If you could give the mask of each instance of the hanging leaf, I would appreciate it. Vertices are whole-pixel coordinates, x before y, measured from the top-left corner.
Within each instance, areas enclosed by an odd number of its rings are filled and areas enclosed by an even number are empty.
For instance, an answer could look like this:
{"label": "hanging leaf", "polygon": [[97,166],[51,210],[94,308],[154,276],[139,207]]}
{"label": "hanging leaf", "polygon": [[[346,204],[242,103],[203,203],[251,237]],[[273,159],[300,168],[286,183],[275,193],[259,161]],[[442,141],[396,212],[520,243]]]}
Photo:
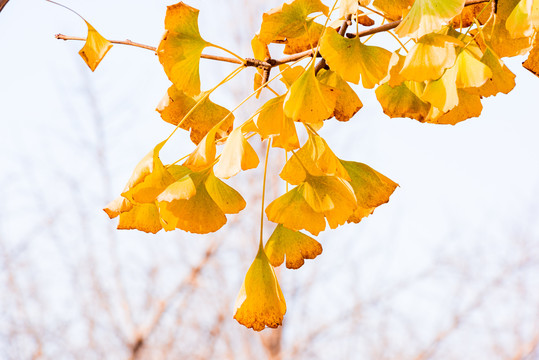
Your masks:
{"label": "hanging leaf", "polygon": [[422,100],[410,88],[410,86],[421,86],[424,90],[424,84],[422,83],[404,82],[397,86],[393,87],[385,83],[379,86],[375,91],[376,96],[382,107],[384,113],[392,118],[396,118],[405,117],[415,119],[421,122],[425,121],[430,109],[430,104]]}
{"label": "hanging leaf", "polygon": [[446,69],[453,66],[457,57],[456,46],[464,46],[463,42],[451,36],[443,34],[432,33],[421,37],[408,53],[405,58],[400,74],[404,79],[421,82],[427,80],[434,80],[440,78]]}
{"label": "hanging leaf", "polygon": [[200,91],[199,60],[203,49],[210,44],[201,37],[198,28],[198,10],[187,5],[181,2],[174,5],[168,6],[165,18],[165,26],[166,32],[158,47],[157,52],[159,59],[167,75],[177,88],[182,91],[191,96],[198,95]]}
{"label": "hanging leaf", "polygon": [[412,5],[414,2],[414,0],[374,0],[372,5],[382,11],[387,18],[391,20],[397,20],[403,17],[404,15]]}
{"label": "hanging leaf", "polygon": [[99,34],[95,28],[91,24],[84,20],[88,28],[88,32],[86,41],[84,46],[79,52],[80,55],[93,72],[97,67],[106,54],[110,49],[113,45],[109,41]]}
{"label": "hanging leaf", "polygon": [[263,105],[256,120],[257,131],[263,140],[273,136],[272,146],[282,148],[288,151],[299,148],[300,147],[296,129],[293,120],[284,115],[284,110],[283,110],[285,95],[281,95],[271,99]]}
{"label": "hanging leaf", "polygon": [[487,47],[481,59],[482,63],[489,67],[492,73],[492,77],[487,80],[482,86],[478,87],[466,88],[466,91],[471,94],[476,94],[482,97],[487,97],[495,95],[501,92],[507,94],[515,87],[515,76],[495,54],[491,49]]}
{"label": "hanging leaf", "polygon": [[227,179],[235,175],[242,170],[246,170],[256,168],[260,162],[255,151],[247,141],[243,135],[241,128],[235,128],[226,141],[223,151],[218,162],[214,167],[214,172],[217,177]]}
{"label": "hanging leaf", "polygon": [[293,54],[316,48],[321,37],[324,31],[324,26],[313,21],[310,21],[305,31],[301,36],[297,37],[288,37],[286,41],[286,45],[283,51],[284,54]]}
{"label": "hanging leaf", "polygon": [[466,28],[474,24],[474,20],[476,20],[482,25],[486,23],[492,14],[493,8],[492,3],[486,2],[482,3],[465,6],[461,13],[453,18],[449,24],[454,28]]}
{"label": "hanging leaf", "polygon": [[335,108],[336,100],[337,95],[334,88],[323,84],[315,77],[314,61],[310,66],[306,70],[292,85],[289,90],[284,101],[284,111],[285,115],[295,121],[300,121],[309,124],[320,124],[324,120],[330,118]]}
{"label": "hanging leaf", "polygon": [[300,65],[293,67],[287,64],[283,64],[278,66],[281,73],[281,77],[280,80],[284,83],[287,88],[288,90],[296,80],[304,73],[305,69],[301,66]]}
{"label": "hanging leaf", "polygon": [[319,242],[309,236],[299,232],[291,230],[279,224],[270,237],[265,246],[265,252],[272,266],[276,267],[281,265],[286,257],[286,267],[290,269],[298,269],[303,265],[305,259],[313,259],[322,253],[322,247]]}
{"label": "hanging leaf", "polygon": [[347,221],[356,223],[360,222],[362,218],[371,214],[376,207],[388,202],[390,197],[398,185],[398,184],[366,165],[358,162],[340,160],[342,164],[350,175],[351,179],[350,183],[352,187],[357,200],[357,207]]}
{"label": "hanging leaf", "polygon": [[204,137],[200,142],[195,149],[189,156],[183,165],[187,167],[193,171],[199,171],[203,170],[207,168],[213,164],[216,158],[216,146],[215,142],[216,132],[218,127],[213,127]]}
{"label": "hanging leaf", "polygon": [[[230,111],[223,107],[214,103],[207,96],[189,116],[181,123],[180,128],[190,131],[190,137],[194,144],[198,144],[202,139],[213,127],[226,118],[226,119],[216,131],[216,139],[224,137],[228,135],[232,129],[234,120],[234,116]],[[202,92],[194,97],[188,96],[173,85],[168,89],[167,93],[161,101],[156,109],[160,114],[163,120],[176,126],[195,105],[198,101],[206,96],[207,92]]]}
{"label": "hanging leaf", "polygon": [[458,104],[458,96],[456,82],[458,72],[456,67],[452,67],[444,72],[444,73],[440,79],[428,81],[421,99],[428,102],[441,111],[446,112],[450,110]]}
{"label": "hanging leaf", "polygon": [[[539,37],[537,34],[534,42],[534,46],[530,52],[528,58],[523,63],[523,67],[527,69],[539,77]],[[513,83],[514,85],[514,81],[513,79]],[[514,74],[513,77],[514,79]]]}
{"label": "hanging leaf", "polygon": [[119,215],[119,223],[116,229],[122,229],[129,230],[134,229],[154,234],[163,228],[162,227],[157,206],[153,203],[147,203],[145,204],[135,204],[129,211],[123,212]]}
{"label": "hanging leaf", "polygon": [[340,121],[348,121],[364,106],[354,90],[334,71],[321,69],[317,75],[318,78],[322,84],[330,86],[336,89],[337,94],[337,98],[333,116]]}
{"label": "hanging leaf", "polygon": [[534,28],[539,28],[539,3],[535,0],[521,0],[513,9],[507,19],[505,25],[512,38],[527,37],[531,37],[534,32]]}
{"label": "hanging leaf", "polygon": [[341,76],[344,80],[358,84],[361,78],[362,83],[365,88],[372,88],[382,80],[387,74],[392,53],[380,47],[364,45],[359,38],[349,39],[342,36],[332,29],[327,29],[322,38],[320,50],[330,68]]}
{"label": "hanging leaf", "polygon": [[263,19],[259,35],[260,40],[265,43],[269,43],[279,38],[297,38],[303,36],[307,32],[314,22],[314,19],[307,19],[308,15],[317,12],[321,12],[327,16],[329,11],[328,7],[323,4],[320,0],[295,0],[290,3],[286,3],[281,6],[263,14]]}
{"label": "hanging leaf", "polygon": [[260,248],[253,262],[249,268],[235,303],[234,318],[241,324],[256,331],[260,331],[266,327],[276,328],[282,324],[283,317],[286,312],[286,303],[274,271],[270,264],[268,259],[262,248]]}
{"label": "hanging leaf", "polygon": [[464,90],[458,89],[458,105],[453,108],[449,111],[445,113],[434,107],[432,107],[428,116],[426,122],[438,124],[449,124],[454,125],[460,122],[473,117],[478,117],[482,111],[481,96],[471,94]]}
{"label": "hanging leaf", "polygon": [[464,9],[465,0],[446,0],[442,1],[436,0],[415,0],[410,10],[396,29],[395,33],[401,37],[407,36],[417,39],[421,38],[423,35],[434,32],[441,29],[444,24],[460,13]]}

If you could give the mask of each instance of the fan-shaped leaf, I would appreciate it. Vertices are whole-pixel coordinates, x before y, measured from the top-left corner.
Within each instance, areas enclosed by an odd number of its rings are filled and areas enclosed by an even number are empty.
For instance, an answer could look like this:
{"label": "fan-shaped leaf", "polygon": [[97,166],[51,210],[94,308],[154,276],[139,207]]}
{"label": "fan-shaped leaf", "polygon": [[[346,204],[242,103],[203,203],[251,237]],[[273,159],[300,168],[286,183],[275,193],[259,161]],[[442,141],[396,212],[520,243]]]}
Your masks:
{"label": "fan-shaped leaf", "polygon": [[227,139],[222,153],[218,162],[214,167],[214,172],[217,177],[227,179],[235,175],[242,170],[246,170],[256,168],[260,162],[255,151],[247,141],[243,135],[241,128],[235,128]]}
{"label": "fan-shaped leaf", "polygon": [[88,28],[88,32],[86,41],[83,47],[79,52],[80,55],[93,72],[110,49],[113,45],[109,41],[99,34],[93,26],[86,21],[85,22]]}
{"label": "fan-shaped leaf", "polygon": [[303,265],[305,259],[313,259],[322,253],[322,247],[319,242],[309,236],[297,231],[290,230],[282,225],[278,224],[265,246],[265,252],[272,266],[276,267],[281,265],[286,257],[286,267],[290,269],[298,269]]}

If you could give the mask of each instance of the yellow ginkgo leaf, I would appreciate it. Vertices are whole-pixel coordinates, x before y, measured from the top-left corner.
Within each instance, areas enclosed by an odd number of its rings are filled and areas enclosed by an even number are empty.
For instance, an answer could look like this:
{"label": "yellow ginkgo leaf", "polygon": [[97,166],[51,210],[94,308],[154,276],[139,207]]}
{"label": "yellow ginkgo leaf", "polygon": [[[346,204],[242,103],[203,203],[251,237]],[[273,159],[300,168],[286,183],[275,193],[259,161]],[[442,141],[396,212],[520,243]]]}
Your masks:
{"label": "yellow ginkgo leaf", "polygon": [[88,33],[86,41],[84,46],[79,52],[80,55],[93,72],[110,49],[113,45],[109,41],[99,34],[93,26],[86,21],[85,22],[88,28]]}
{"label": "yellow ginkgo leaf", "polygon": [[376,96],[382,107],[384,113],[392,118],[396,118],[405,117],[415,119],[421,122],[423,122],[428,114],[430,108],[430,104],[422,100],[411,90],[407,84],[413,85],[417,85],[424,88],[424,84],[420,83],[404,82],[397,86],[393,87],[385,83],[379,86],[375,91]]}
{"label": "yellow ginkgo leaf", "polygon": [[415,0],[411,8],[395,31],[401,37],[410,37],[418,39],[424,35],[441,29],[444,24],[460,13],[464,9],[465,0]]}
{"label": "yellow ginkgo leaf", "polygon": [[363,105],[355,91],[334,71],[321,69],[317,75],[317,76],[322,84],[328,85],[336,89],[337,93],[337,98],[333,116],[340,121],[348,121],[361,109]]}
{"label": "yellow ginkgo leaf", "polygon": [[322,212],[326,218],[330,228],[334,229],[343,224],[350,218],[357,206],[357,200],[353,190],[348,182],[335,176],[308,176],[305,181],[302,193],[305,200],[315,212]]}
{"label": "yellow ginkgo leaf", "polygon": [[212,165],[216,158],[216,146],[215,142],[216,132],[220,124],[218,124],[208,131],[208,132],[200,142],[195,149],[189,156],[183,165],[187,167],[193,171],[200,171],[205,169]]}
{"label": "yellow ginkgo leaf", "polygon": [[492,73],[491,69],[477,58],[470,50],[470,48],[464,48],[459,54],[455,63],[457,70],[456,85],[458,88],[479,87],[486,83],[487,80],[492,77]]}
{"label": "yellow ginkgo leaf", "polygon": [[347,221],[357,223],[364,217],[372,213],[376,207],[388,202],[390,197],[398,185],[390,179],[366,165],[361,163],[350,161],[342,161],[342,163],[350,175],[351,179],[350,183],[357,199],[357,207],[353,214]]}
{"label": "yellow ginkgo leaf", "polygon": [[166,187],[174,181],[173,177],[164,166],[159,158],[159,153],[166,141],[159,143],[159,144],[139,162],[125,187],[124,191],[121,195],[132,202],[141,203],[153,203],[158,194],[162,192]]}
{"label": "yellow ginkgo leaf", "polygon": [[222,153],[218,162],[214,167],[214,172],[217,177],[227,179],[235,175],[242,170],[246,170],[256,168],[259,163],[259,159],[255,151],[247,141],[243,135],[241,128],[235,128],[227,139]]}
{"label": "yellow ginkgo leaf", "polygon": [[293,67],[287,64],[283,64],[278,66],[281,73],[281,76],[280,80],[285,84],[285,86],[289,89],[296,80],[304,73],[305,69],[301,66],[300,65]]}
{"label": "yellow ginkgo leaf", "polygon": [[434,80],[440,78],[446,69],[453,66],[457,57],[456,49],[456,45],[465,46],[461,41],[451,36],[443,34],[432,33],[422,36],[407,54],[402,68],[399,74],[407,80],[418,81]]}
{"label": "yellow ginkgo leaf", "polygon": [[476,94],[482,97],[487,97],[495,95],[501,92],[507,94],[515,87],[515,76],[495,54],[488,46],[481,58],[481,62],[490,68],[492,75],[482,86],[476,87],[466,88],[466,91],[472,94]]}
{"label": "yellow ginkgo leaf", "polygon": [[361,78],[362,83],[365,88],[372,88],[382,80],[388,73],[391,56],[391,52],[380,47],[364,45],[359,38],[348,39],[340,35],[333,29],[327,29],[322,38],[320,50],[330,68],[341,76],[344,80],[358,84]]}
{"label": "yellow ginkgo leaf", "polygon": [[[230,111],[223,107],[214,103],[207,96],[189,116],[181,123],[180,128],[190,131],[190,138],[197,145],[212,127],[226,118],[216,133],[217,139],[228,135],[232,129],[234,118]],[[156,109],[160,114],[163,120],[174,125],[177,125],[199,100],[204,98],[207,92],[203,92],[194,97],[190,97],[173,85],[168,89],[167,93],[161,101]]]}
{"label": "yellow ginkgo leaf", "polygon": [[441,111],[446,112],[450,110],[458,104],[458,96],[456,82],[458,72],[455,66],[445,71],[441,78],[427,82],[424,92],[421,97],[422,100],[428,102]]}
{"label": "yellow ginkgo leaf", "polygon": [[159,59],[167,75],[177,88],[188,95],[193,96],[200,93],[200,87],[199,64],[200,56],[204,48],[210,45],[200,35],[198,28],[198,10],[187,5],[182,2],[167,7],[167,11],[165,17],[165,26],[166,32],[158,47],[157,52]]}
{"label": "yellow ginkgo leaf", "polygon": [[487,2],[465,6],[461,13],[454,17],[449,24],[455,28],[466,28],[474,24],[474,20],[476,20],[482,25],[486,23],[490,17],[492,13],[493,9],[492,3],[488,2]]}
{"label": "yellow ginkgo leaf", "polygon": [[414,2],[414,0],[374,0],[372,5],[382,11],[387,18],[391,20],[397,20],[403,17],[404,15],[412,5]]}
{"label": "yellow ginkgo leaf", "polygon": [[145,204],[136,204],[128,211],[120,213],[119,218],[119,223],[117,229],[135,229],[149,233],[156,233],[163,228],[160,221],[159,212],[157,206],[153,203],[147,203]]}
{"label": "yellow ginkgo leaf", "polygon": [[256,120],[257,131],[263,140],[264,138],[273,137],[272,146],[282,148],[288,151],[299,148],[299,141],[294,122],[289,118],[285,116],[283,108],[285,95],[281,95],[271,99],[263,105]]}
{"label": "yellow ginkgo leaf", "polygon": [[324,26],[313,21],[309,21],[305,31],[301,36],[297,37],[288,37],[286,41],[286,45],[283,51],[284,54],[293,54],[316,48],[318,44],[320,38],[324,30]]}
{"label": "yellow ginkgo leaf", "polygon": [[358,0],[339,0],[339,6],[338,4],[339,10],[339,16],[343,18],[350,14],[355,14],[358,10]]}
{"label": "yellow ginkgo leaf", "polygon": [[310,205],[305,200],[303,194],[305,183],[302,183],[281,196],[268,205],[265,211],[268,219],[273,222],[282,224],[286,227],[293,230],[300,230],[304,229],[308,231],[313,235],[317,235],[326,228],[326,222],[323,214],[314,211]]}
{"label": "yellow ginkgo leaf", "polygon": [[283,317],[286,312],[286,303],[274,271],[263,249],[260,248],[253,262],[249,268],[235,303],[234,318],[241,324],[256,331],[260,331],[266,327],[276,328],[282,324]]}
{"label": "yellow ginkgo leaf", "polygon": [[533,35],[535,26],[535,28],[539,27],[539,2],[536,0],[521,0],[514,8],[508,17],[505,24],[507,30],[512,38],[529,37]]}
{"label": "yellow ginkgo leaf", "polygon": [[[535,41],[534,42],[534,46],[530,52],[528,58],[523,63],[523,67],[527,69],[539,77],[539,37],[536,33]],[[514,85],[514,81],[513,79],[513,83]],[[514,74],[513,77],[514,79]]]}
{"label": "yellow ginkgo leaf", "polygon": [[296,185],[304,181],[308,174],[316,176],[329,175],[334,175],[347,180],[351,180],[346,170],[342,165],[339,158],[333,152],[323,138],[309,130],[309,137],[305,144],[288,160],[280,174],[281,178],[291,184]]}
{"label": "yellow ginkgo leaf", "polygon": [[479,95],[471,94],[464,90],[458,89],[459,102],[457,106],[445,113],[434,107],[432,107],[430,112],[427,117],[426,122],[438,124],[449,124],[454,125],[469,118],[481,116],[482,108],[481,100]]}
{"label": "yellow ginkgo leaf", "polygon": [[320,124],[324,120],[330,118],[335,108],[337,94],[334,88],[323,84],[315,77],[314,61],[306,70],[291,86],[286,96],[284,103],[284,111],[285,115],[295,121],[300,121],[309,124]]}
{"label": "yellow ginkgo leaf", "polygon": [[285,3],[280,7],[273,9],[267,13],[263,13],[263,18],[259,35],[260,40],[268,44],[278,38],[296,38],[304,35],[312,24],[313,19],[308,19],[308,15],[317,12],[321,12],[328,16],[329,8],[319,0],[294,0],[289,3]]}
{"label": "yellow ginkgo leaf", "polygon": [[320,243],[311,237],[300,232],[291,230],[280,224],[279,223],[265,245],[265,252],[271,265],[275,267],[280,266],[283,262],[286,255],[286,267],[290,269],[298,269],[303,265],[305,259],[313,259],[322,253],[322,247]]}
{"label": "yellow ginkgo leaf", "polygon": [[[483,27],[480,34],[474,38],[482,45],[484,39],[486,43],[498,57],[510,57],[525,54],[531,46],[531,37],[526,36],[514,38],[506,27],[506,21],[519,2],[519,0],[507,0],[503,1],[498,1],[496,15],[491,17],[487,23]],[[476,34],[475,30],[470,33]]]}
{"label": "yellow ginkgo leaf", "polygon": [[225,213],[236,213],[245,207],[245,202],[237,192],[223,183],[212,174],[210,169],[200,172],[191,172],[179,179],[164,190],[157,198],[158,207],[164,229],[168,231],[178,228],[190,232],[202,234],[217,231],[227,222]]}
{"label": "yellow ginkgo leaf", "polygon": [[103,210],[106,212],[110,219],[112,219],[116,217],[122,213],[131,210],[133,207],[132,203],[124,197],[123,196],[119,196],[108,204],[107,205]]}

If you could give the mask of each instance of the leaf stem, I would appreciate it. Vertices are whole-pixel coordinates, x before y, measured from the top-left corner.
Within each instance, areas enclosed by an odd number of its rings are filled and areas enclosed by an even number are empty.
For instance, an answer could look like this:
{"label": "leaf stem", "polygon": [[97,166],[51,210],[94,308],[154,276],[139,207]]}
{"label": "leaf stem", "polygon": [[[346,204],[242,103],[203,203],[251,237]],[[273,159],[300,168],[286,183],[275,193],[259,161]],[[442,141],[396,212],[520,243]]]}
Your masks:
{"label": "leaf stem", "polygon": [[267,174],[268,163],[269,153],[271,146],[272,139],[271,138],[268,140],[265,158],[264,170],[263,179],[263,184],[261,204],[260,228],[259,250],[263,250],[263,230],[264,218],[265,198]]}
{"label": "leaf stem", "polygon": [[225,48],[215,44],[209,43],[208,46],[214,47],[221,50],[226,52],[231,55],[235,57],[243,63],[241,64],[245,64],[246,60],[242,57],[231,51]]}

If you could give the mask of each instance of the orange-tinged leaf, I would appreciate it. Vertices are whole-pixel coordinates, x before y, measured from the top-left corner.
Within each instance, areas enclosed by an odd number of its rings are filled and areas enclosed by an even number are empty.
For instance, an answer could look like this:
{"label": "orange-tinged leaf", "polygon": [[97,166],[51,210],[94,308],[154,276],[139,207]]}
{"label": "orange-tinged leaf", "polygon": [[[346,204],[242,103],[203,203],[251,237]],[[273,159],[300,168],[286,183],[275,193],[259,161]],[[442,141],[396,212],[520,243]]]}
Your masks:
{"label": "orange-tinged leaf", "polygon": [[235,303],[234,318],[241,324],[256,331],[260,331],[266,327],[276,328],[282,324],[283,317],[286,312],[286,303],[274,271],[263,249],[260,248],[253,262],[249,268]]}
{"label": "orange-tinged leaf", "polygon": [[491,49],[487,47],[481,59],[481,62],[488,66],[492,73],[492,77],[487,80],[482,86],[478,87],[466,88],[466,91],[472,94],[476,94],[485,97],[496,95],[500,92],[507,94],[515,87],[515,76],[495,54]]}
{"label": "orange-tinged leaf", "polygon": [[132,202],[141,203],[153,203],[158,194],[162,192],[166,187],[174,181],[174,179],[164,166],[159,158],[159,153],[166,141],[160,143],[139,162],[121,195]]}
{"label": "orange-tinged leaf", "polygon": [[457,57],[455,46],[459,45],[464,46],[461,41],[451,36],[442,34],[431,33],[421,37],[418,41],[407,54],[402,68],[399,74],[407,80],[417,81],[434,80],[440,78],[446,69],[453,66]]}
{"label": "orange-tinged leaf", "polygon": [[323,214],[314,211],[310,205],[305,200],[303,193],[305,185],[304,182],[278,198],[268,205],[265,211],[269,220],[273,222],[282,224],[286,227],[293,230],[299,230],[304,229],[308,231],[313,235],[317,235],[326,228],[326,222]]}
{"label": "orange-tinged leaf", "polygon": [[388,202],[390,197],[398,185],[388,178],[365,164],[351,161],[342,161],[342,163],[350,175],[351,179],[350,183],[357,199],[357,207],[354,211],[353,215],[347,221],[357,223],[364,217],[372,213],[376,207]]}
{"label": "orange-tinged leaf", "polygon": [[299,141],[294,123],[291,119],[285,116],[283,108],[285,95],[281,95],[271,99],[264,104],[256,120],[257,131],[263,140],[273,135],[272,146],[282,148],[288,151],[299,148]]}
{"label": "orange-tinged leaf", "polygon": [[214,127],[207,133],[197,146],[194,151],[190,154],[188,158],[183,165],[195,172],[203,170],[207,168],[212,165],[216,158],[216,148],[215,139],[216,135],[217,127]]}
{"label": "orange-tinged leaf", "polygon": [[403,17],[403,14],[408,11],[408,9],[413,5],[414,0],[373,0],[373,6],[377,8],[383,12],[386,16],[388,18],[392,20],[397,20]]}
{"label": "orange-tinged leaf", "polygon": [[[534,46],[530,52],[528,58],[523,63],[524,68],[528,69],[530,71],[539,77],[539,37],[536,33],[535,41],[534,42]],[[514,85],[514,81],[513,79],[513,83]],[[514,79],[514,74],[513,77]]]}
{"label": "orange-tinged leaf", "polygon": [[458,105],[446,113],[442,113],[439,109],[432,107],[430,112],[426,120],[426,122],[438,124],[449,124],[454,125],[460,122],[473,117],[477,117],[481,114],[482,108],[481,100],[479,95],[471,94],[464,90],[458,89],[458,94],[459,100]]}
{"label": "orange-tinged leaf", "polygon": [[119,223],[117,229],[135,229],[149,233],[156,233],[162,229],[158,209],[154,203],[147,203],[145,204],[136,204],[128,211],[120,213],[119,218]]}
{"label": "orange-tinged leaf", "polygon": [[396,29],[395,33],[402,37],[406,36],[418,39],[424,35],[441,29],[443,25],[461,12],[464,8],[465,0],[415,0],[410,10]]}
{"label": "orange-tinged leaf", "polygon": [[167,75],[177,88],[182,91],[191,96],[199,94],[200,90],[199,64],[200,56],[204,48],[210,45],[200,35],[198,28],[198,10],[187,5],[181,2],[174,5],[168,6],[165,18],[165,26],[166,32],[158,47],[157,52],[159,59]]}
{"label": "orange-tinged leaf", "polygon": [[[406,85],[411,83],[410,82],[406,82],[394,87],[392,87],[385,83],[379,86],[375,91],[377,98],[381,105],[385,114],[392,118],[406,117],[415,119],[419,121],[423,122],[427,116],[431,105],[422,100]],[[424,88],[423,82],[418,85]]]}
{"label": "orange-tinged leaf", "polygon": [[321,69],[317,75],[317,76],[322,84],[328,85],[336,89],[337,93],[337,98],[333,116],[340,121],[348,121],[361,109],[363,105],[355,91],[334,71]]}
{"label": "orange-tinged leaf", "polygon": [[299,121],[310,124],[320,124],[322,121],[331,117],[335,108],[337,94],[334,88],[323,84],[315,77],[314,61],[309,67],[291,86],[286,96],[284,103],[284,114],[295,121]]}
{"label": "orange-tinged leaf", "polygon": [[288,160],[280,174],[281,178],[291,184],[296,185],[304,181],[308,174],[316,176],[329,175],[334,175],[349,181],[350,177],[342,165],[339,158],[335,155],[323,138],[309,131],[309,137],[306,143]]}
{"label": "orange-tinged leaf", "polygon": [[324,26],[313,21],[309,22],[305,31],[301,36],[290,38],[292,37],[287,38],[286,43],[285,49],[283,51],[284,54],[293,54],[316,48],[318,44],[320,38],[324,30]]}
{"label": "orange-tinged leaf", "polygon": [[121,214],[121,213],[126,212],[132,209],[133,207],[132,203],[128,201],[125,197],[121,196],[119,196],[108,204],[107,205],[103,210],[106,212],[110,219],[114,218]]}
{"label": "orange-tinged leaf", "polygon": [[84,46],[79,52],[80,55],[93,72],[110,49],[113,45],[109,41],[99,34],[93,26],[86,21],[85,22],[88,28],[88,33],[86,41]]}
{"label": "orange-tinged leaf", "polygon": [[493,6],[490,2],[486,2],[467,6],[465,6],[461,13],[453,18],[450,23],[451,26],[455,28],[466,28],[474,24],[474,18],[482,25],[487,22],[491,15],[493,10]]}
{"label": "orange-tinged leaf", "polygon": [[286,3],[281,6],[263,14],[263,19],[259,35],[260,40],[268,44],[278,38],[296,38],[302,36],[311,25],[314,20],[308,19],[308,15],[317,12],[321,12],[328,16],[329,8],[319,0],[295,0],[289,3]]}
{"label": "orange-tinged leaf", "polygon": [[232,129],[234,118],[230,111],[223,107],[212,102],[208,97],[204,98],[208,92],[203,92],[194,97],[190,97],[173,85],[168,90],[166,95],[161,101],[156,109],[160,114],[163,120],[176,126],[201,98],[202,101],[186,120],[181,123],[180,128],[190,131],[190,138],[197,145],[202,139],[213,127],[226,118],[217,131],[216,136],[217,139],[228,135]]}
{"label": "orange-tinged leaf", "polygon": [[311,237],[300,232],[291,230],[280,224],[279,223],[265,245],[265,251],[271,265],[275,267],[280,266],[283,262],[286,255],[286,267],[290,269],[298,269],[303,265],[305,259],[313,259],[322,253],[322,247],[320,243]]}
{"label": "orange-tinged leaf", "polygon": [[245,200],[243,198],[236,190],[229,186],[214,175],[211,172],[205,181],[205,186],[208,193],[213,200],[225,214],[234,214],[238,213],[245,208],[246,204]]}
{"label": "orange-tinged leaf", "polygon": [[340,35],[333,29],[327,29],[322,38],[320,50],[331,69],[339,74],[344,80],[358,84],[361,78],[362,83],[365,88],[372,88],[382,80],[387,74],[389,70],[389,64],[391,57],[391,52],[380,47],[364,45],[359,38],[348,39]]}
{"label": "orange-tinged leaf", "polygon": [[[538,27],[539,23],[537,17],[539,14],[539,3],[535,0],[521,0],[514,8],[508,17],[505,26],[512,38],[529,37],[533,35],[534,31],[534,27]],[[536,14],[533,13],[535,9]]]}
{"label": "orange-tinged leaf", "polygon": [[222,153],[218,162],[214,167],[214,172],[217,177],[227,179],[235,175],[242,170],[246,170],[256,168],[260,162],[255,151],[245,138],[243,135],[241,128],[235,128],[227,139]]}

